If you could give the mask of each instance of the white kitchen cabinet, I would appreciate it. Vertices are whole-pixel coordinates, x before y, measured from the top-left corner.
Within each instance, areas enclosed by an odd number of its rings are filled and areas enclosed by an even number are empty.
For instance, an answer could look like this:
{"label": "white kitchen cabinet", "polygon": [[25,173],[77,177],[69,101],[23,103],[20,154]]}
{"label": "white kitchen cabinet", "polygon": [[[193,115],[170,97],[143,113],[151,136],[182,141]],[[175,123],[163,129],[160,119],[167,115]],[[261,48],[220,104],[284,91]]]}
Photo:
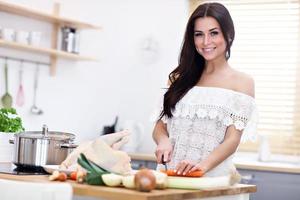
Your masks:
{"label": "white kitchen cabinet", "polygon": [[300,200],[300,174],[294,173],[286,173],[278,172],[262,171],[243,169],[238,169],[242,176],[243,176],[242,183],[249,184],[253,184],[257,186],[257,192],[250,195],[250,199],[255,200]]}
{"label": "white kitchen cabinet", "polygon": [[63,183],[61,184],[54,184],[49,182],[47,183],[42,183],[23,181],[14,180],[0,179],[0,186],[1,200],[22,200],[26,199],[35,200],[42,200],[40,199],[47,200],[72,200],[73,193],[72,189],[72,185]]}

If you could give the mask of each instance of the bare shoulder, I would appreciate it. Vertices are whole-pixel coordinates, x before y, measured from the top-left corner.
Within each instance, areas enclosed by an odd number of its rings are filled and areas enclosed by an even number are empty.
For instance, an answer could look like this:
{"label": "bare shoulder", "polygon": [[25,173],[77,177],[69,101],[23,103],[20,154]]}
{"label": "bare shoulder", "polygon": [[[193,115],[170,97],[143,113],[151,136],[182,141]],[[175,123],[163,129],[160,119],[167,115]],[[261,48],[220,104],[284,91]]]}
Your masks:
{"label": "bare shoulder", "polygon": [[171,85],[171,81],[172,80],[168,79],[167,84],[167,86],[170,86]]}
{"label": "bare shoulder", "polygon": [[255,83],[253,77],[252,77],[248,74],[235,70],[233,71],[234,89],[235,90],[242,93],[246,94],[250,96],[255,97]]}

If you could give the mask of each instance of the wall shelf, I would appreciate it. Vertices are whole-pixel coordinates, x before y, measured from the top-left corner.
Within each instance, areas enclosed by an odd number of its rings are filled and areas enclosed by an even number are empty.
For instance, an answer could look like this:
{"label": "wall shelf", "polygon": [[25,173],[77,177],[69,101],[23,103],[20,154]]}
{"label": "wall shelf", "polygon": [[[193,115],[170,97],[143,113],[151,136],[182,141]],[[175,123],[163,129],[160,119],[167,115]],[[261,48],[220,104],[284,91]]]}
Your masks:
{"label": "wall shelf", "polygon": [[87,23],[62,17],[60,17],[54,14],[46,14],[46,13],[23,6],[18,5],[2,1],[0,1],[0,11],[22,16],[48,22],[50,23],[57,24],[60,26],[70,26],[75,28],[86,29],[101,29],[101,27]]}
{"label": "wall shelf", "polygon": [[22,50],[28,52],[36,53],[46,55],[52,56],[56,56],[60,58],[68,59],[72,60],[76,60],[81,61],[79,60],[86,61],[97,61],[97,59],[95,58],[80,55],[66,52],[65,51],[57,50],[49,48],[45,48],[32,46],[30,45],[22,44],[15,42],[11,42],[0,39],[0,47],[5,47],[17,50]]}
{"label": "wall shelf", "polygon": [[59,16],[60,5],[57,3],[54,4],[53,10],[53,14],[50,14],[27,7],[14,4],[4,1],[0,0],[0,12],[5,12],[38,20],[47,22],[52,24],[51,43],[51,48],[38,47],[19,43],[15,42],[5,41],[0,39],[0,46],[2,47],[9,48],[17,50],[30,52],[39,54],[48,55],[50,58],[50,75],[54,76],[56,72],[56,68],[57,58],[69,59],[79,61],[97,61],[96,58],[89,57],[58,50],[57,46],[58,40],[58,36],[60,27],[66,26],[71,27],[77,29],[91,29],[100,30],[102,27],[75,20],[62,17]]}

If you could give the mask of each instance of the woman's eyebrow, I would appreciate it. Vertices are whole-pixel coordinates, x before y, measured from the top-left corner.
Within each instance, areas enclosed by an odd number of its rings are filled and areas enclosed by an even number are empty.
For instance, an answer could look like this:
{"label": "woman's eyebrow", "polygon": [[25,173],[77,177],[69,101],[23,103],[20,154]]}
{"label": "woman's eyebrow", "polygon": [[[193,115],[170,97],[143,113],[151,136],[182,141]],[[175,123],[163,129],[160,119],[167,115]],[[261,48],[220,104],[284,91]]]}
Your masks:
{"label": "woman's eyebrow", "polygon": [[211,29],[208,31],[213,31],[219,29],[216,27]]}
{"label": "woman's eyebrow", "polygon": [[[216,27],[209,30],[210,31],[218,30],[218,28]],[[199,30],[198,30],[194,30],[194,32],[204,32]]]}

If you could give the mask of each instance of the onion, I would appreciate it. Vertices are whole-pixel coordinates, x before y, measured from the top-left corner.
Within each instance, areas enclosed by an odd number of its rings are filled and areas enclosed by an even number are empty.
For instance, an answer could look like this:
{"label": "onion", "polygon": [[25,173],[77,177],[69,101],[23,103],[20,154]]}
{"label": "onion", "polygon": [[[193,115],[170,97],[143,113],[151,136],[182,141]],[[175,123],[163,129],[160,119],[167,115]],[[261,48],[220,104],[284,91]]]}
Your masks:
{"label": "onion", "polygon": [[152,171],[148,169],[141,169],[135,174],[134,179],[135,185],[137,190],[140,191],[145,192],[149,192],[155,188],[156,184],[156,179]]}

